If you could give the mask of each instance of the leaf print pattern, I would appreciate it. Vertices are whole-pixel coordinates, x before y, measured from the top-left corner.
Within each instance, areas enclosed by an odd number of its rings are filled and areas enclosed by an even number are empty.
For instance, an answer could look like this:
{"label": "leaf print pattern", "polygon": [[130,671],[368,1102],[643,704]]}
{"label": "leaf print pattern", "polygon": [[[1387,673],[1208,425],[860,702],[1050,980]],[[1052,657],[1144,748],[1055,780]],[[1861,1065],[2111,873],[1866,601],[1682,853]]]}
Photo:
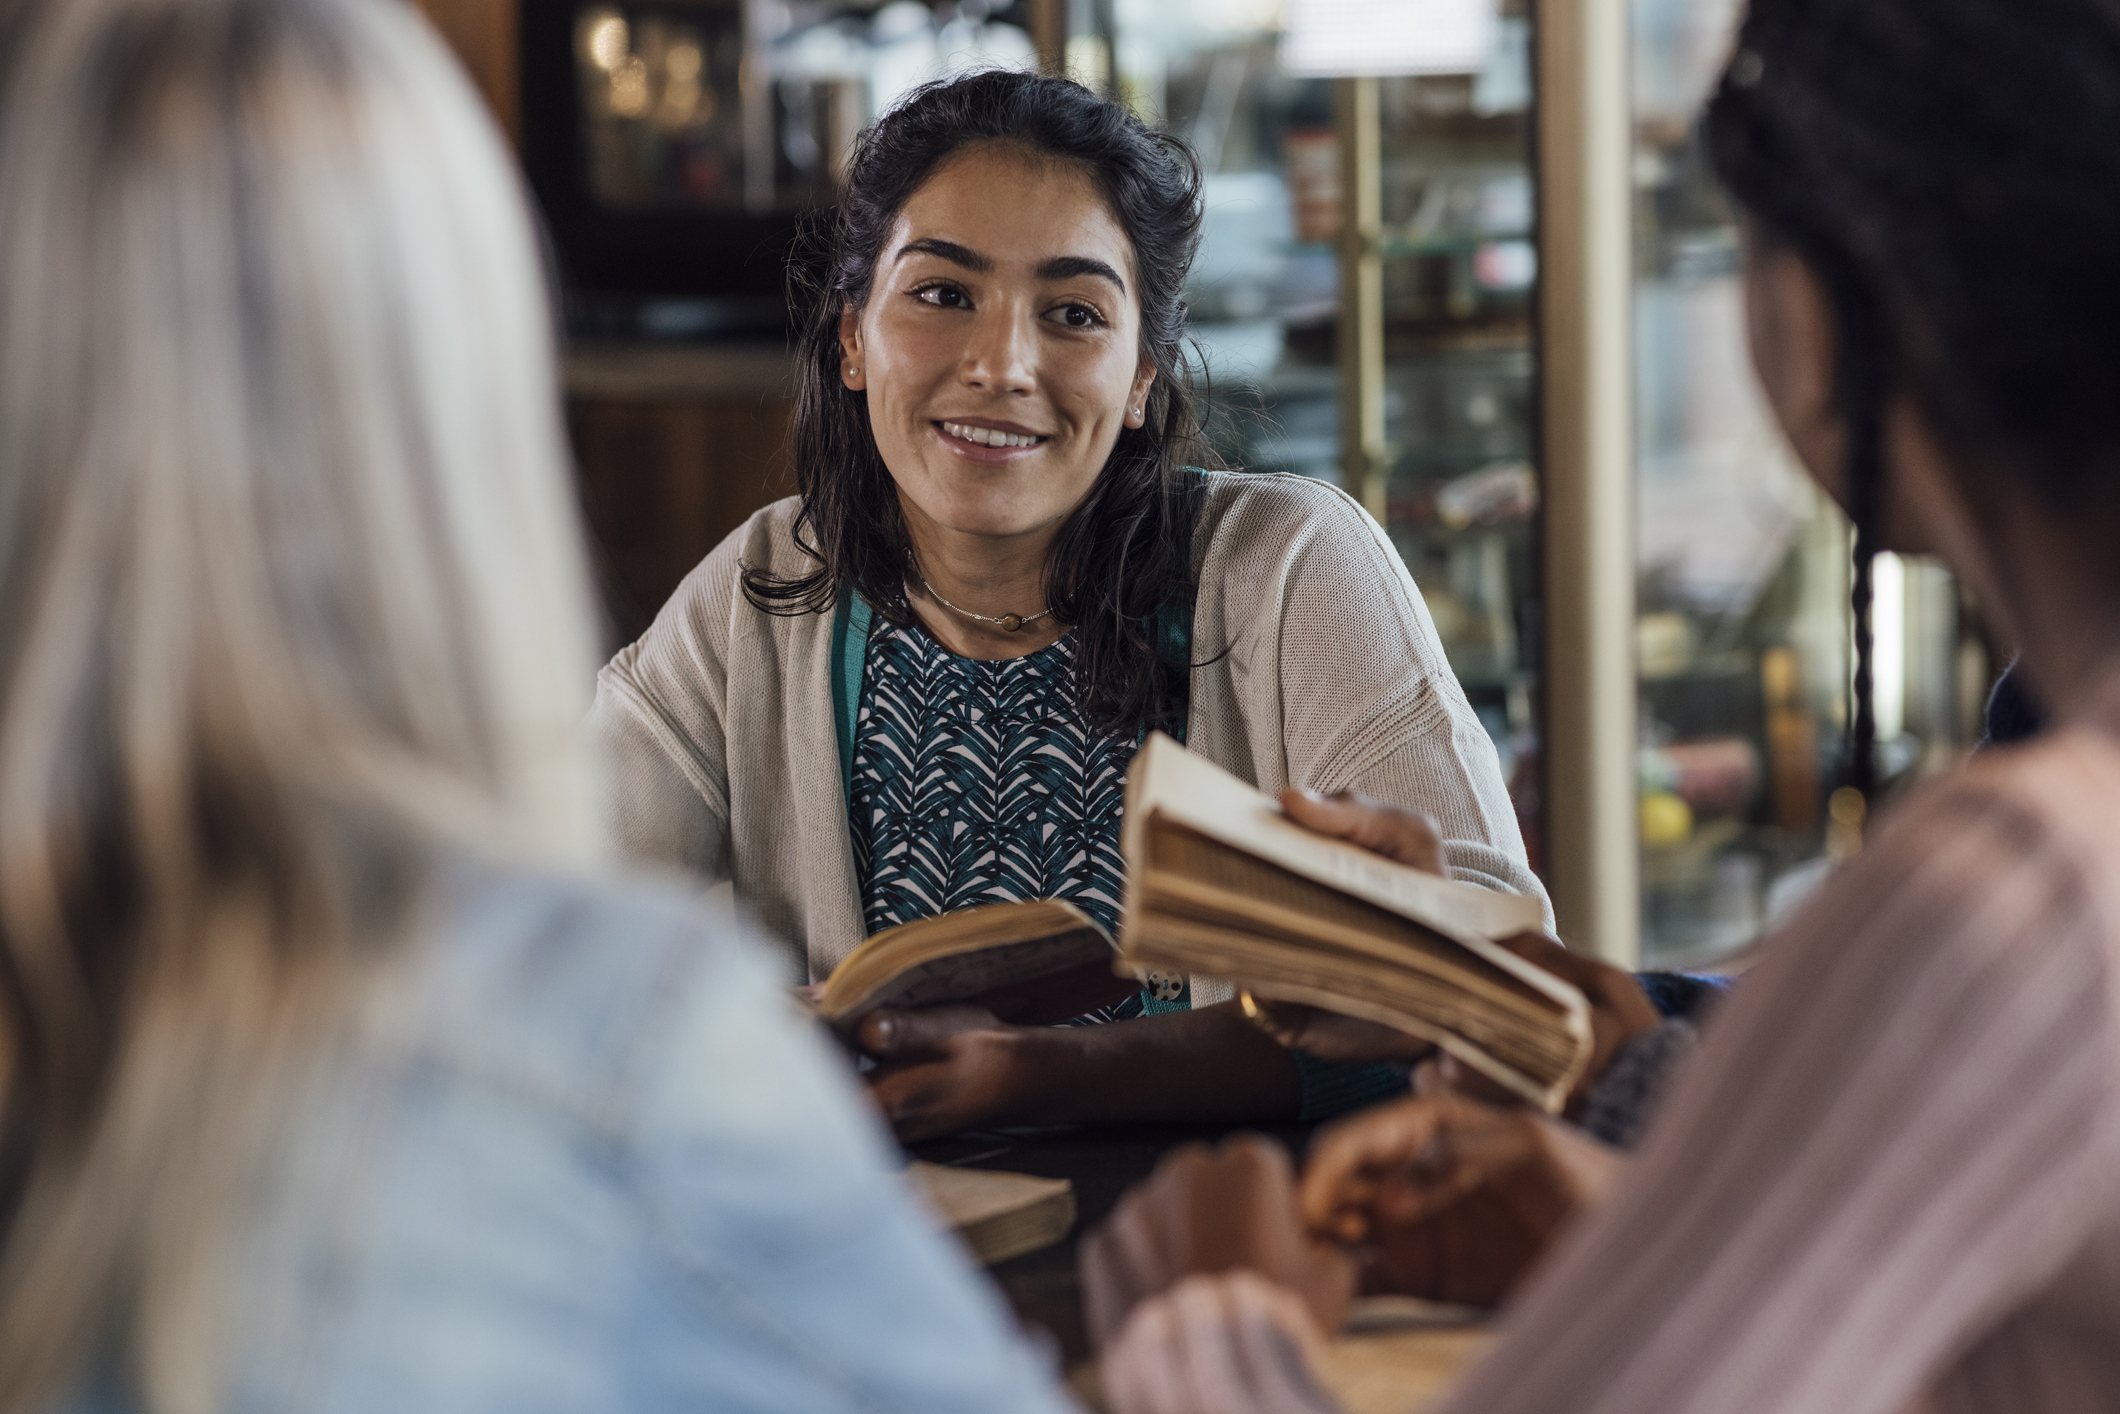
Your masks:
{"label": "leaf print pattern", "polygon": [[[868,933],[944,912],[1002,901],[1062,899],[1080,907],[1108,929],[1116,930],[1124,871],[1119,839],[1127,767],[1135,742],[1091,729],[1077,708],[1072,680],[1073,639],[1067,638],[1023,658],[984,662],[953,655],[922,628],[900,629],[878,622],[868,642],[856,715],[850,823]],[[1110,1020],[1141,1013],[1138,996],[1082,1020]]]}

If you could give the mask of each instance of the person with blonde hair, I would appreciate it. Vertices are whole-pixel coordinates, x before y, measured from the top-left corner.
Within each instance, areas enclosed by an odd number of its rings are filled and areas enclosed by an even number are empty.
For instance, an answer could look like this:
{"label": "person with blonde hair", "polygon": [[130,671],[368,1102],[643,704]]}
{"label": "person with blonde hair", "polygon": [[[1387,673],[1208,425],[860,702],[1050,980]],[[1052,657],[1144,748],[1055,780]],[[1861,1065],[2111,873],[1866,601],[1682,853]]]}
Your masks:
{"label": "person with blonde hair", "polygon": [[523,197],[469,87],[418,17],[394,0],[0,0],[0,1210],[0,1409],[280,1410],[1055,1409],[1062,1401],[965,1260],[916,1212],[853,1082],[789,1016],[767,963],[677,896],[599,879],[598,786],[582,740],[595,643],[556,410],[550,326]]}

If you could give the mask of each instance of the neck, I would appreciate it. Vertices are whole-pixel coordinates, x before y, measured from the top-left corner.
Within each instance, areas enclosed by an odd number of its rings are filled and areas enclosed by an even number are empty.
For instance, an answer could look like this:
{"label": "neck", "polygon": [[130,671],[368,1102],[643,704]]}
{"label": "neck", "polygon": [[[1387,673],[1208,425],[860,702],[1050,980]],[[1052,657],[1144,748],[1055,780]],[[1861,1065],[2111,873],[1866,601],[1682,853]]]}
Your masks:
{"label": "neck", "polygon": [[2074,519],[2053,514],[2023,491],[1969,499],[1962,486],[1993,488],[2022,484],[2017,467],[1974,464],[1965,476],[1956,478],[1926,422],[1902,399],[1890,411],[1894,473],[1906,486],[1908,506],[1919,509],[1921,543],[1934,548],[1971,590],[1989,623],[2014,645],[2023,671],[2048,719],[2057,721],[2078,711],[2120,665],[2120,578],[2111,565],[2109,518],[2094,514]]}
{"label": "neck", "polygon": [[1013,631],[966,616],[958,610],[995,619],[1011,614],[1027,620],[1047,609],[1045,572],[1060,525],[1059,521],[1015,536],[976,535],[943,527],[900,498],[916,569],[906,577],[907,599],[925,627],[950,651],[964,657],[995,660],[1025,656],[1058,641],[1070,628],[1048,615]]}
{"label": "neck", "polygon": [[2075,575],[2064,572],[2031,572],[2002,594],[2003,617],[2014,635],[2022,668],[2049,718],[2058,721],[2081,710],[2106,679],[2120,669],[2120,606],[2110,601],[2113,589],[2109,575]]}

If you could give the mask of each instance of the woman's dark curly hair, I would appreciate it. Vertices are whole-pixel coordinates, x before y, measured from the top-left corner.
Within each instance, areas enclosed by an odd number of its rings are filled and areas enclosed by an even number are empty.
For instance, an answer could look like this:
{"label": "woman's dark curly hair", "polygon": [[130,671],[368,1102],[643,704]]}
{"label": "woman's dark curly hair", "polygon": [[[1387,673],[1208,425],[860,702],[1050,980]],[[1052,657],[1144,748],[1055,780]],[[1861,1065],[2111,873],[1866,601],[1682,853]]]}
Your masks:
{"label": "woman's dark curly hair", "polygon": [[863,134],[837,212],[808,233],[809,251],[793,265],[794,294],[810,306],[799,349],[794,459],[802,503],[795,540],[819,562],[809,574],[782,579],[753,566],[742,577],[747,598],[768,613],[830,613],[848,591],[860,593],[881,617],[904,627],[914,620],[903,582],[910,548],[895,485],[876,447],[864,396],[841,381],[840,313],[865,307],[886,241],[904,205],[947,158],[974,143],[1003,143],[1082,165],[1093,177],[1132,244],[1141,312],[1142,353],[1155,367],[1143,428],[1123,430],[1092,491],[1061,527],[1046,568],[1046,603],[1075,634],[1074,665],[1081,707],[1101,729],[1127,732],[1183,722],[1189,665],[1158,651],[1158,611],[1191,607],[1191,534],[1203,488],[1184,466],[1209,464],[1182,344],[1187,312],[1180,293],[1200,238],[1201,182],[1198,163],[1182,140],[1150,129],[1124,109],[1067,80],[997,70],[924,86]]}
{"label": "woman's dark curly hair", "polygon": [[[2116,503],[2112,456],[2120,447],[2120,97],[2120,4],[2112,0],[1753,0],[1734,55],[1705,118],[1707,146],[1722,181],[1765,238],[1791,246],[1817,274],[1837,321],[1836,395],[1847,432],[1846,500],[1856,531],[1857,655],[1849,782],[1867,793],[1874,780],[1869,628],[1870,560],[1877,547],[1886,398],[1903,390],[1953,446],[1979,448],[2058,516],[2110,518]],[[1967,485],[1975,499],[1993,488]]]}

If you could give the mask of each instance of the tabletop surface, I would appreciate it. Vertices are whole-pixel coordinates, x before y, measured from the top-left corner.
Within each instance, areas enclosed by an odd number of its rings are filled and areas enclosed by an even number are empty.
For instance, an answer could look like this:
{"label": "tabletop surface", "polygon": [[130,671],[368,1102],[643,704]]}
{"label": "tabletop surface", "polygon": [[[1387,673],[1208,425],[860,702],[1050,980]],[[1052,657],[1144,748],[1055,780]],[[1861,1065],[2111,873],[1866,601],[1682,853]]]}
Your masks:
{"label": "tabletop surface", "polygon": [[1109,1216],[1124,1191],[1147,1176],[1164,1152],[1188,1142],[1211,1143],[1234,1132],[1259,1132],[1281,1141],[1300,1157],[1310,1126],[1099,1126],[1026,1131],[979,1131],[913,1147],[912,1156],[933,1163],[1000,1170],[1071,1180],[1077,1205],[1076,1224],[1064,1242],[996,1265],[990,1271],[1024,1325],[1050,1333],[1070,1367],[1090,1356],[1075,1249],[1082,1236]]}

